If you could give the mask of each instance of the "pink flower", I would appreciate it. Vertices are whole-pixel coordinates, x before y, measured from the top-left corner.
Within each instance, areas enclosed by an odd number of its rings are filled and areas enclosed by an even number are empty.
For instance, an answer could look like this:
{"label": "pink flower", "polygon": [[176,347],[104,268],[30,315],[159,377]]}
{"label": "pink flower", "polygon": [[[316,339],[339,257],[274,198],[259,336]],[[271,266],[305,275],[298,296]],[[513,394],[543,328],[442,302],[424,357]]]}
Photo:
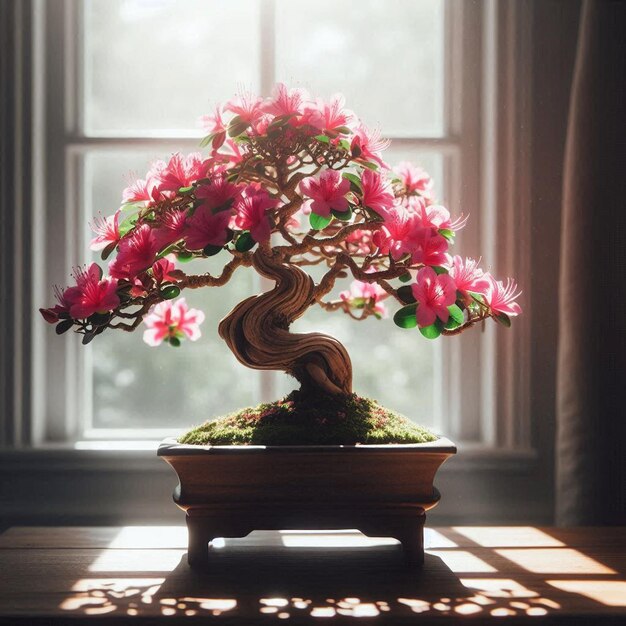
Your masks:
{"label": "pink flower", "polygon": [[425,199],[419,197],[410,197],[407,204],[409,209],[414,211],[421,217],[423,228],[431,228],[435,230],[444,229],[454,231],[460,230],[466,225],[467,219],[462,216],[453,221],[448,210],[444,207],[439,205],[427,205]]}
{"label": "pink flower", "polygon": [[282,116],[291,115],[298,116],[303,114],[307,103],[309,99],[309,95],[305,90],[297,88],[288,89],[286,85],[282,83],[278,83],[274,89],[272,98],[263,105],[263,110],[275,116]]}
{"label": "pink flower", "polygon": [[72,318],[77,319],[87,318],[97,312],[102,313],[115,309],[120,303],[117,293],[117,280],[110,278],[102,279],[102,270],[95,262],[87,269],[79,269],[75,271],[76,286],[65,290],[64,297],[70,305],[69,312]]}
{"label": "pink flower", "polygon": [[215,109],[213,114],[204,115],[199,118],[199,122],[202,129],[207,135],[226,131],[226,126],[222,117],[223,111],[220,104]]}
{"label": "pink flower", "polygon": [[208,164],[203,158],[201,153],[197,152],[184,156],[180,153],[175,153],[170,159],[165,169],[157,173],[158,182],[156,186],[159,192],[170,191],[176,193],[180,188],[189,186],[206,175],[208,170]]}
{"label": "pink flower", "polygon": [[271,225],[267,211],[275,208],[279,203],[278,199],[273,198],[264,190],[258,189],[251,185],[247,187],[236,202],[234,207],[235,213],[233,224],[237,229],[244,230],[249,230],[253,239],[258,242],[265,242],[269,240],[271,232]]}
{"label": "pink flower", "polygon": [[362,206],[372,209],[384,217],[394,204],[394,197],[388,181],[378,172],[367,169],[365,169],[361,177],[362,197]]}
{"label": "pink flower", "polygon": [[146,179],[137,179],[122,191],[122,203],[149,202],[152,200],[151,187]]}
{"label": "pink flower", "polygon": [[322,172],[317,179],[313,176],[303,179],[298,186],[301,193],[311,199],[307,203],[307,207],[318,215],[328,217],[333,209],[340,212],[344,212],[348,209],[349,203],[345,196],[350,189],[350,182],[342,177],[338,171],[328,169]]}
{"label": "pink flower", "polygon": [[151,266],[154,261],[156,256],[160,249],[159,243],[154,232],[148,224],[142,224],[120,241],[117,257],[109,264],[109,273],[112,277],[120,279],[123,278],[130,279],[134,278],[137,274]]}
{"label": "pink flower", "polygon": [[517,286],[514,280],[509,277],[504,285],[502,281],[495,280],[488,272],[485,276],[489,282],[489,286],[483,293],[484,298],[492,313],[498,314],[503,313],[510,316],[514,316],[519,315],[522,311],[520,305],[515,300],[521,295],[521,291],[517,291]]}
{"label": "pink flower", "polygon": [[178,278],[170,273],[176,271],[175,265],[169,258],[165,257],[156,261],[152,266],[152,270],[155,281],[159,285],[164,282],[176,282]]}
{"label": "pink flower", "polygon": [[400,179],[405,188],[406,194],[417,193],[430,201],[434,200],[434,182],[427,172],[423,169],[414,165],[408,161],[402,161],[393,169]]}
{"label": "pink flower", "polygon": [[161,180],[168,165],[162,160],[157,160],[152,163],[145,179],[139,179],[135,180],[127,187],[122,192],[122,203],[146,202],[150,203],[159,199],[160,194],[157,186],[161,184]]}
{"label": "pink flower", "polygon": [[398,205],[390,209],[385,215],[385,220],[382,228],[374,233],[373,237],[373,241],[383,254],[390,254],[394,260],[398,260],[404,255],[413,251],[414,247],[413,242],[413,238],[416,231],[420,226],[418,217],[413,213],[408,211],[402,206]]}
{"label": "pink flower", "polygon": [[210,183],[201,185],[196,190],[196,198],[204,200],[204,204],[211,210],[222,208],[228,208],[240,193],[240,188],[228,181],[224,175],[217,175],[212,179]]}
{"label": "pink flower", "polygon": [[197,208],[192,216],[187,219],[184,236],[186,245],[189,250],[200,250],[204,248],[208,245],[215,246],[221,246],[225,245],[229,238],[228,232],[229,224],[232,214],[231,210],[218,211],[217,213],[213,213],[211,209],[206,203]]}
{"label": "pink flower", "polygon": [[112,244],[117,244],[120,238],[119,225],[119,216],[122,209],[118,209],[115,214],[106,218],[100,216],[94,217],[94,222],[91,226],[92,229],[97,236],[90,241],[90,249],[94,251],[100,251]]}
{"label": "pink flower", "polygon": [[473,292],[483,294],[490,288],[490,282],[483,270],[478,267],[479,262],[469,257],[464,260],[456,254],[451,260],[449,273],[454,280],[458,291],[467,296],[469,291]]}
{"label": "pink flower", "polygon": [[54,292],[58,303],[53,307],[46,309],[40,308],[39,310],[46,322],[52,324],[57,323],[62,316],[67,317],[69,316],[69,310],[72,304],[70,299],[76,288],[74,286],[63,290],[57,284],[54,288]]}
{"label": "pink flower", "polygon": [[195,341],[201,336],[200,325],[205,319],[204,313],[200,310],[188,308],[184,297],[174,301],[166,300],[153,306],[143,318],[146,328],[143,335],[143,340],[150,346],[154,347],[160,345],[165,339],[176,346],[186,335],[191,341]]}
{"label": "pink flower", "polygon": [[259,135],[265,135],[271,122],[274,120],[274,116],[267,114],[263,114],[253,125],[254,134]]}
{"label": "pink flower", "polygon": [[437,234],[433,234],[432,229],[423,228],[419,228],[412,234],[410,243],[412,263],[434,266],[442,266],[447,260],[446,253],[448,246],[447,240],[443,237]]}
{"label": "pink flower", "polygon": [[183,238],[186,222],[186,210],[170,209],[158,216],[158,226],[152,229],[155,236],[158,249],[161,250]]}
{"label": "pink flower", "polygon": [[454,232],[466,226],[467,218],[462,215],[453,221],[448,210],[444,206],[429,204],[427,200],[420,196],[409,196],[401,199],[401,204],[407,212],[411,213],[417,217],[421,228],[430,229],[435,235],[437,231],[444,229],[449,230]]}
{"label": "pink flower", "polygon": [[383,168],[388,169],[388,165],[381,159],[381,153],[390,146],[390,140],[382,138],[380,130],[376,129],[372,130],[368,129],[365,125],[361,124],[354,130],[354,136],[351,143],[352,154],[358,159],[376,163]]}
{"label": "pink flower", "polygon": [[331,97],[330,102],[326,103],[321,99],[317,99],[314,105],[307,105],[305,112],[305,116],[307,123],[321,131],[334,131],[342,127],[349,127],[353,122],[355,118],[354,114],[349,110],[344,108],[345,104],[345,98],[340,94],[336,94]]}
{"label": "pink flower", "polygon": [[263,114],[263,103],[262,99],[248,92],[245,92],[236,96],[225,104],[224,110],[229,111],[240,117],[242,121],[253,125]]}
{"label": "pink flower", "polygon": [[381,286],[376,283],[370,283],[356,280],[351,283],[349,290],[342,291],[339,295],[340,299],[346,303],[351,308],[363,309],[364,308],[370,308],[378,318],[389,316],[385,304],[381,301],[388,297],[387,293]]}
{"label": "pink flower", "polygon": [[447,274],[437,275],[431,267],[424,267],[418,271],[415,282],[412,286],[412,292],[418,304],[417,309],[417,322],[420,327],[430,326],[438,318],[445,323],[449,318],[449,312],[448,307],[455,303],[456,297],[456,286],[454,280]]}

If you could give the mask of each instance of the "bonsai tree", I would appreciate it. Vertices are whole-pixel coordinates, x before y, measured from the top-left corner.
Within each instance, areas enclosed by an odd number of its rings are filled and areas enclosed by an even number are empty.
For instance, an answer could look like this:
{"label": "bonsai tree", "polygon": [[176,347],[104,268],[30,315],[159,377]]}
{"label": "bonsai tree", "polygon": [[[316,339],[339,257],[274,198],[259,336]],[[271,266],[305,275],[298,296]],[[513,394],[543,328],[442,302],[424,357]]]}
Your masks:
{"label": "bonsai tree", "polygon": [[[342,96],[313,100],[303,91],[278,84],[271,98],[263,99],[247,93],[235,97],[201,120],[208,134],[201,144],[209,153],[175,154],[167,161],[154,162],[144,179],[137,180],[124,190],[121,207],[111,216],[95,220],[91,250],[100,250],[103,262],[111,257],[106,274],[97,263],[74,271],[75,284],[65,289],[56,288],[57,304],[40,312],[59,334],[72,329],[83,335],[85,345],[107,329],[133,331],[145,322],[144,341],[153,346],[163,343],[178,347],[183,339],[197,340],[204,315],[178,298],[183,290],[224,286],[241,267],[250,267],[276,284],[270,291],[244,299],[219,325],[219,333],[239,361],[250,368],[283,370],[300,382],[299,400],[310,402],[324,398],[339,404],[352,395],[352,367],[347,351],[339,341],[322,333],[294,334],[288,328],[314,304],[328,311],[341,311],[356,320],[386,317],[386,300],[398,307],[392,319],[402,329],[416,328],[426,339],[455,335],[489,318],[506,326],[520,311],[515,282],[496,280],[472,259],[449,255],[449,248],[466,219],[452,219],[447,209],[435,202],[432,179],[420,168],[405,162],[391,169],[383,159],[389,141],[367,127],[345,106]],[[218,274],[191,274],[184,271],[184,262],[218,255],[225,260]],[[337,280],[352,277],[352,285],[333,299],[331,295]],[[316,265],[324,271],[316,282],[307,271]]]}

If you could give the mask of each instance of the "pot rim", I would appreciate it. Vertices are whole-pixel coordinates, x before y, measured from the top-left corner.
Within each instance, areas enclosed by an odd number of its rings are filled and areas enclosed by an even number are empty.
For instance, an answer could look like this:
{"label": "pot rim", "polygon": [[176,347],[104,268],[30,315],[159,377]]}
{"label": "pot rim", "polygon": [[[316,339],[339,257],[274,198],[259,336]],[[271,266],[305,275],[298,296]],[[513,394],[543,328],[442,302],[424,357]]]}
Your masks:
{"label": "pot rim", "polygon": [[292,445],[274,446],[252,445],[212,445],[182,444],[172,437],[168,437],[161,442],[157,451],[157,456],[194,456],[210,454],[267,454],[292,452],[305,453],[338,452],[345,454],[363,454],[369,452],[397,453],[404,452],[442,453],[453,454],[457,453],[457,447],[452,441],[444,437],[440,437],[433,442],[402,444],[364,444],[346,445],[342,444],[332,445]]}

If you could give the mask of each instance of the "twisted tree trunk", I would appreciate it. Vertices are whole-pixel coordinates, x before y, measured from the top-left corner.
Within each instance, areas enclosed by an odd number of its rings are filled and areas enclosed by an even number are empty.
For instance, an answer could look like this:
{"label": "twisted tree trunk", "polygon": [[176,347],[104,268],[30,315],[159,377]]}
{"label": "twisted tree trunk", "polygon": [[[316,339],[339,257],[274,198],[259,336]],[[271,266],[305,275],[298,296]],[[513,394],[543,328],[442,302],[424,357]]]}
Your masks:
{"label": "twisted tree trunk", "polygon": [[248,298],[237,305],[219,325],[219,333],[239,361],[250,368],[259,369],[282,370],[296,378],[300,382],[302,392],[307,394],[319,391],[334,394],[346,394],[352,392],[352,370],[350,358],[344,346],[334,338],[321,333],[298,334],[289,332],[289,325],[301,316],[315,300],[314,293],[315,286],[312,278],[298,267],[280,263],[259,248],[253,256],[253,267],[263,276],[276,281],[275,287],[269,292]]}

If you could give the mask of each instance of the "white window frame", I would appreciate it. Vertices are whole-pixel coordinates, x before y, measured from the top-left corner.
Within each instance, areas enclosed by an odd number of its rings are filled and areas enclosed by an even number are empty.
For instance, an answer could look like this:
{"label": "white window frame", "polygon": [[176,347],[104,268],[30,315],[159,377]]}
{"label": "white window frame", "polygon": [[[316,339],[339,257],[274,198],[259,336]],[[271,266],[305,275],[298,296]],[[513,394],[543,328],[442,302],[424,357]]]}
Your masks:
{"label": "white window frame", "polygon": [[[449,204],[470,213],[470,226],[460,235],[458,248],[469,254],[482,250],[484,262],[500,274],[516,276],[521,284],[529,284],[528,256],[520,242],[529,241],[527,212],[517,210],[519,206],[527,206],[528,191],[523,185],[528,150],[521,130],[528,114],[529,90],[518,92],[518,85],[525,85],[523,59],[529,33],[517,29],[520,6],[498,6],[497,1],[469,2],[446,0],[446,71],[450,73],[449,90],[444,97],[448,127],[446,138],[390,136],[396,146],[420,150],[436,149],[444,155]],[[197,149],[197,139],[159,135],[148,137],[83,137],[79,132],[82,112],[73,105],[80,102],[81,84],[71,78],[80,77],[81,43],[76,35],[80,4],[74,0],[35,0],[39,12],[38,37],[48,35],[45,46],[38,42],[40,69],[45,65],[45,110],[37,110],[45,131],[40,151],[46,146],[46,181],[35,195],[45,219],[35,224],[34,237],[41,243],[33,260],[34,302],[47,302],[49,284],[65,283],[69,268],[83,257],[82,232],[74,227],[81,218],[84,193],[70,194],[67,190],[78,189],[80,158],[89,148],[186,150]],[[447,418],[435,426],[457,442],[474,441],[464,448],[482,454],[495,451],[532,455],[529,407],[529,318],[521,316],[512,331],[491,327],[441,342],[442,365],[437,396],[442,399],[439,413]],[[39,319],[33,319],[33,385],[30,442],[37,446],[49,442],[73,442],[84,436],[117,439],[159,439],[170,432],[159,429],[83,432],[81,425],[84,409],[75,392],[86,387],[85,350],[74,336],[44,338]],[[269,93],[274,82],[273,1],[263,0],[261,93]],[[58,242],[64,254],[51,254],[50,241]],[[266,397],[271,394],[271,383],[266,375],[262,384]],[[442,394],[444,387],[464,390],[459,394]],[[461,63],[477,68],[475,72],[460,72]],[[471,364],[471,377],[462,368],[462,364]],[[55,111],[64,110],[63,120]]]}

